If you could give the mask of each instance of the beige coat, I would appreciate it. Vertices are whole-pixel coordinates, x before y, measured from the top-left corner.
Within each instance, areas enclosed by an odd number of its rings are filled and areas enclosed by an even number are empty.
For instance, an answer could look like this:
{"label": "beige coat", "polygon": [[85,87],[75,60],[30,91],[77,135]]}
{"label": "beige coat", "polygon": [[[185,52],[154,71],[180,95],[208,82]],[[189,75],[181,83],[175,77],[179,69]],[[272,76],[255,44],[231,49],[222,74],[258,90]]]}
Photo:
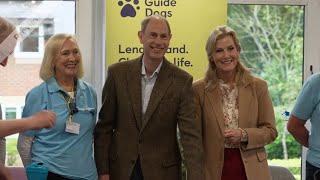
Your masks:
{"label": "beige coat", "polygon": [[95,136],[95,157],[98,173],[103,174],[105,173],[110,174],[110,180],[129,180],[137,158],[139,155],[144,178],[146,180],[177,180],[181,179],[181,158],[177,136],[177,126],[179,127],[186,166],[188,170],[188,176],[189,180],[202,180],[203,172],[201,126],[201,122],[196,122],[194,116],[194,108],[192,90],[192,77],[188,74],[166,60],[164,60],[151,94],[146,113],[142,116],[141,87],[141,69],[142,63],[141,58],[133,60],[115,64],[109,67],[108,72],[108,77],[103,90],[103,104],[99,116],[99,121],[96,127]]}
{"label": "beige coat", "polygon": [[[248,144],[242,146],[240,150],[246,173],[248,180],[269,180],[271,178],[267,162],[267,157],[264,146],[272,142],[277,136],[277,131],[275,127],[275,119],[273,107],[268,91],[267,84],[266,82],[250,75],[245,78],[240,78],[237,84],[239,95],[239,127],[245,130],[248,134]],[[222,101],[218,86],[217,81],[211,81],[202,79],[193,84],[193,88],[195,93],[196,113],[197,119],[202,122],[205,165],[205,180],[220,180],[221,177],[224,159],[224,138],[223,134],[224,130],[224,123],[222,105]]]}

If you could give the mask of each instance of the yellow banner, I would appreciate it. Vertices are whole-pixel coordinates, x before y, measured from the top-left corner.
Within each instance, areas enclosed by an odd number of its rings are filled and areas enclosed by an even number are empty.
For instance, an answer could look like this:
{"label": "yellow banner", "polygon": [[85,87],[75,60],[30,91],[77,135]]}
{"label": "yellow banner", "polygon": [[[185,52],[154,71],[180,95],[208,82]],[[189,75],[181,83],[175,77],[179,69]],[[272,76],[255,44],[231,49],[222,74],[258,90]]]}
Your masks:
{"label": "yellow banner", "polygon": [[201,78],[204,76],[208,62],[205,50],[206,41],[213,28],[219,25],[226,24],[227,18],[227,0],[141,0],[106,0],[106,64],[109,65],[117,62],[124,61],[140,56],[143,52],[142,46],[139,41],[138,36],[138,32],[140,29],[140,23],[143,18],[155,14],[159,14],[166,17],[171,25],[172,37],[169,48],[165,56],[169,60],[181,68],[187,71],[194,76],[194,80]]}

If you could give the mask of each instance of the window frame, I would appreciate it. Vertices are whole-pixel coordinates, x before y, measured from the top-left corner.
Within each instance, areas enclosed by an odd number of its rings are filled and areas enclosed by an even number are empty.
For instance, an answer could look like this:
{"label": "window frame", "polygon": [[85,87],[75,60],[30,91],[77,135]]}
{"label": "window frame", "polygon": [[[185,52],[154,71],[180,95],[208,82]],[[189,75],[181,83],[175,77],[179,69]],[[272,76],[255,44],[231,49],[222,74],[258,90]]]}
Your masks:
{"label": "window frame", "polygon": [[[21,45],[23,41],[18,41],[16,46],[15,49],[15,58],[17,59],[17,63],[19,63],[21,58],[26,59],[39,59],[38,63],[41,63],[41,58],[44,52],[44,29],[43,25],[37,26],[32,26],[18,25],[16,28],[20,34],[21,28],[30,28],[35,29],[33,28],[38,28],[38,50],[40,51],[34,52],[25,52],[20,49]],[[26,62],[22,62],[20,63],[24,63]]]}
{"label": "window frame", "polygon": [[[15,107],[5,107],[5,111],[4,118],[2,119],[16,119],[17,117],[17,108]],[[14,113],[14,117],[8,117],[10,118],[7,117],[7,113]]]}
{"label": "window frame", "polygon": [[313,67],[313,72],[319,72],[320,68],[320,62],[317,61],[320,56],[320,52],[318,48],[318,43],[317,38],[314,38],[314,34],[320,34],[320,22],[317,20],[318,16],[318,10],[320,9],[320,5],[316,2],[311,0],[228,0],[228,4],[244,4],[277,5],[303,5],[305,8],[305,16],[304,39],[304,70],[303,72],[304,80],[311,75],[310,68],[311,64]]}
{"label": "window frame", "polygon": [[[228,4],[240,4],[275,5],[303,5],[305,8],[305,12],[304,37],[303,72],[303,79],[305,80],[313,73],[320,72],[320,63],[319,59],[320,55],[318,39],[313,36],[320,33],[320,22],[316,19],[318,19],[318,12],[320,8],[320,4],[312,0],[228,0]],[[307,148],[303,147],[302,146],[301,165],[301,179],[305,179],[305,167]],[[308,122],[306,126],[308,128],[310,128],[310,123]],[[311,73],[311,65],[313,70]]]}

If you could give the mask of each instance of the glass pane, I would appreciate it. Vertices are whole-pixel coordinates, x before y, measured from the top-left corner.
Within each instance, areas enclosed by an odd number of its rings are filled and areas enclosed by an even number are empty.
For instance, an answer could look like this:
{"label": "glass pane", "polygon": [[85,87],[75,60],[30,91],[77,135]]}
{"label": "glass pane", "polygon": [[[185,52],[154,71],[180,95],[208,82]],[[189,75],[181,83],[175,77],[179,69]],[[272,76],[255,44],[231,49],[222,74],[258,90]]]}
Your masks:
{"label": "glass pane", "polygon": [[[16,27],[20,34],[19,41],[13,54],[14,55],[9,58],[7,67],[0,69],[0,103],[6,114],[2,118],[20,118],[24,104],[25,96],[30,89],[40,84],[42,80],[39,77],[39,71],[46,41],[54,34],[59,33],[64,33],[75,34],[75,0],[65,1],[58,0],[42,1],[2,1],[0,3],[0,16],[5,18],[12,22]],[[17,135],[7,137],[7,151],[6,164],[14,166],[23,166],[17,153],[16,147]],[[7,107],[14,107],[16,112],[7,111]]]}
{"label": "glass pane", "polygon": [[289,114],[288,112],[292,109],[294,103],[302,84],[303,74],[303,53],[304,31],[304,6],[267,5],[240,5],[230,4],[228,7],[228,25],[234,29],[238,34],[242,48],[241,59],[255,74],[268,82],[269,91],[272,97],[276,118],[276,122],[278,133],[278,138],[271,144],[266,147],[268,154],[268,161],[269,165],[278,165],[288,168],[294,175],[298,179],[300,179],[300,165],[301,147],[286,130],[286,125]]}
{"label": "glass pane", "polygon": [[6,119],[15,119],[16,117],[16,108],[6,108],[6,114],[5,112]]}
{"label": "glass pane", "polygon": [[25,52],[38,52],[39,50],[39,29],[38,27],[34,28],[30,27],[21,27],[20,30],[20,32],[26,32],[30,34],[24,39],[23,40],[20,44],[20,51]]}

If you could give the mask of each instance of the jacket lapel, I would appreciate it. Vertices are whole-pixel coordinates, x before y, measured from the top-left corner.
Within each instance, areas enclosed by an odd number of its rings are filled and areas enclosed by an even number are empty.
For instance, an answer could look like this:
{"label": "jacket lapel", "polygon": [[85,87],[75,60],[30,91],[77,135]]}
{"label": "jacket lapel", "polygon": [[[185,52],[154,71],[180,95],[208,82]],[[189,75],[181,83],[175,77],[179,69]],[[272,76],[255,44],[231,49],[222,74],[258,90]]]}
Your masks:
{"label": "jacket lapel", "polygon": [[246,127],[246,123],[248,118],[247,116],[249,111],[250,111],[251,104],[253,99],[253,95],[251,89],[250,91],[250,86],[251,85],[247,84],[246,85],[238,87],[239,95],[238,94],[239,102],[239,127]]}
{"label": "jacket lapel", "polygon": [[132,67],[129,67],[127,74],[127,82],[129,91],[128,91],[131,101],[131,103],[135,117],[137,123],[137,127],[140,131],[142,123],[142,115],[141,117],[142,112],[142,108],[141,89],[141,65],[142,67],[141,57],[135,60],[132,60]]}
{"label": "jacket lapel", "polygon": [[220,130],[222,135],[224,134],[225,125],[224,124],[224,117],[222,107],[222,102],[221,95],[219,92],[219,88],[217,84],[214,85],[214,87],[206,88],[205,95],[205,103],[207,98],[208,100],[208,105],[204,105],[204,107],[207,107],[205,112],[209,114],[208,117],[216,117],[219,127]]}
{"label": "jacket lapel", "polygon": [[142,121],[142,126],[141,130],[142,132],[144,128],[150,119],[155,110],[160,102],[163,96],[165,95],[166,91],[172,82],[173,78],[171,70],[169,66],[169,62],[167,60],[163,60],[163,63],[161,68],[154,86],[151,94],[147,109]]}

